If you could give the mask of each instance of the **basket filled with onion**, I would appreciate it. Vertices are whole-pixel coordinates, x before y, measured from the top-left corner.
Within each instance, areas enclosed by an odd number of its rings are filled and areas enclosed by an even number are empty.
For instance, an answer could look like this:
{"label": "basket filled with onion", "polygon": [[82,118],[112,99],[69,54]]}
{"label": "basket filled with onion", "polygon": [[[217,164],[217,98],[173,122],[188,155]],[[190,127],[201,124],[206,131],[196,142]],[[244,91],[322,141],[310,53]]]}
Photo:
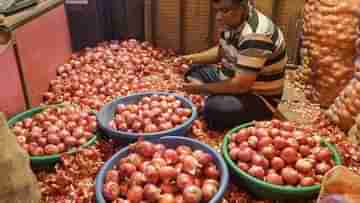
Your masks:
{"label": "basket filled with onion", "polygon": [[248,123],[235,128],[228,132],[224,140],[222,148],[225,160],[229,166],[230,170],[234,172],[246,188],[255,195],[262,198],[275,200],[294,199],[300,198],[305,199],[316,197],[320,190],[320,186],[323,176],[332,168],[336,165],[341,165],[341,159],[334,146],[322,140],[317,139],[305,130],[296,128],[291,122],[284,122],[277,120],[262,122]]}
{"label": "basket filled with onion", "polygon": [[184,136],[197,115],[196,108],[192,102],[184,97],[175,94],[163,92],[146,92],[144,93],[139,93],[119,98],[105,105],[97,115],[97,120],[100,128],[104,133],[106,135],[115,140],[126,142],[131,142],[135,141],[141,137],[146,140],[151,139],[158,139],[159,137],[171,135],[172,136]]}
{"label": "basket filled with onion", "polygon": [[227,166],[221,155],[209,146],[191,138],[176,136],[169,136],[150,141],[140,140],[117,152],[111,159],[107,161],[98,174],[96,180],[96,199],[98,203],[132,202],[130,203],[150,202],[169,203],[169,202],[214,203],[221,202],[227,188],[229,181],[229,175]]}
{"label": "basket filled with onion", "polygon": [[81,148],[85,148],[90,145],[94,144],[97,138],[96,132],[97,128],[96,117],[92,112],[85,112],[75,106],[62,104],[57,105],[40,106],[19,114],[8,120],[8,125],[14,134],[19,145],[30,154],[31,164],[35,166],[47,166],[55,163],[60,160],[61,154],[72,154],[77,152]]}

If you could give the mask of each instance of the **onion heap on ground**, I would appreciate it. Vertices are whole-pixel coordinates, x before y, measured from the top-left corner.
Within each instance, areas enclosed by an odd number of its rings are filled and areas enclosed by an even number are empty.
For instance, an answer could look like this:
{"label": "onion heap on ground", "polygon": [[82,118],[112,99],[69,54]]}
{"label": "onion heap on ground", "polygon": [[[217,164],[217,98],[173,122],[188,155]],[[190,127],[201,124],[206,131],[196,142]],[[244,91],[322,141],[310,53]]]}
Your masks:
{"label": "onion heap on ground", "polygon": [[329,107],[335,99],[351,79],[355,69],[353,62],[355,54],[355,48],[354,43],[357,37],[356,35],[358,23],[358,19],[354,17],[350,9],[352,5],[349,0],[308,0],[305,5],[304,12],[304,27],[303,46],[307,49],[307,53],[310,61],[309,65],[311,69],[310,78],[308,82],[307,95],[312,101],[319,103],[324,107]]}

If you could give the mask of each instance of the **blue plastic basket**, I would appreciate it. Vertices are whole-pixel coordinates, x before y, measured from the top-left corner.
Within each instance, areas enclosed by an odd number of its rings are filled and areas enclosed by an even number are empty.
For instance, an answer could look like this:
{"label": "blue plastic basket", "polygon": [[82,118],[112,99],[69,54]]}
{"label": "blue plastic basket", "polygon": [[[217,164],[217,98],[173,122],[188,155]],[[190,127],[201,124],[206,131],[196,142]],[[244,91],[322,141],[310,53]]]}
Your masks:
{"label": "blue plastic basket", "polygon": [[[207,203],[219,203],[222,199],[228,186],[229,180],[229,172],[226,164],[222,156],[209,146],[198,141],[190,138],[184,137],[163,137],[155,141],[150,142],[163,144],[167,147],[171,148],[175,148],[180,145],[186,145],[190,147],[194,150],[201,150],[210,154],[213,158],[215,163],[219,170],[221,174],[220,179],[220,184],[219,189],[215,196]],[[104,182],[104,180],[108,171],[112,169],[115,164],[120,160],[128,155],[130,150],[126,147],[121,150],[114,155],[111,159],[106,162],[99,172],[96,178],[96,187],[95,185],[96,193],[96,199],[97,203],[107,203],[102,194]]]}
{"label": "blue plastic basket", "polygon": [[[164,136],[182,136],[186,134],[190,126],[197,116],[196,106],[189,100],[181,96],[175,94],[162,92],[148,92],[135,94],[129,96],[121,97],[105,105],[97,114],[97,119],[100,130],[107,136],[115,140],[123,142],[128,143],[136,141],[140,136],[146,140],[157,139]],[[118,104],[131,104],[139,102],[143,97],[153,95],[172,95],[182,102],[183,106],[192,110],[192,114],[190,118],[186,121],[180,125],[168,130],[154,133],[135,133],[120,131],[113,129],[108,126],[109,123],[113,118]]]}

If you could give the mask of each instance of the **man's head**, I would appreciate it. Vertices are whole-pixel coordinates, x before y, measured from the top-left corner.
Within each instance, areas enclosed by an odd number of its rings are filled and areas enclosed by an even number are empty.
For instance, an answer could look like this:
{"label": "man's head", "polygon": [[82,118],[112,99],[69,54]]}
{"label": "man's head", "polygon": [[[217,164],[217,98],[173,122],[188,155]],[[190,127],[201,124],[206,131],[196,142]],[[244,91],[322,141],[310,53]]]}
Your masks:
{"label": "man's head", "polygon": [[227,26],[234,27],[235,27],[241,24],[245,19],[246,15],[248,11],[248,0],[212,0],[213,6],[217,12],[217,18],[221,18]]}

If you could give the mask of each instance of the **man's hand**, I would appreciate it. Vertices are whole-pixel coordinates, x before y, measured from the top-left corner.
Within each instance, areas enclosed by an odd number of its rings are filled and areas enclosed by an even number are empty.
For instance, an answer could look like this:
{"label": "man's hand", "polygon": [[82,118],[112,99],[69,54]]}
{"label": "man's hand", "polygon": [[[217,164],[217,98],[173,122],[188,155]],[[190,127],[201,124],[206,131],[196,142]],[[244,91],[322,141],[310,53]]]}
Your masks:
{"label": "man's hand", "polygon": [[182,90],[188,93],[193,94],[198,94],[202,93],[202,88],[201,88],[203,84],[202,82],[194,79],[190,79],[190,82],[189,83],[185,83],[182,88]]}
{"label": "man's hand", "polygon": [[190,94],[200,94],[201,92],[200,85],[201,87],[201,85],[193,83],[187,83],[183,85],[182,90]]}

